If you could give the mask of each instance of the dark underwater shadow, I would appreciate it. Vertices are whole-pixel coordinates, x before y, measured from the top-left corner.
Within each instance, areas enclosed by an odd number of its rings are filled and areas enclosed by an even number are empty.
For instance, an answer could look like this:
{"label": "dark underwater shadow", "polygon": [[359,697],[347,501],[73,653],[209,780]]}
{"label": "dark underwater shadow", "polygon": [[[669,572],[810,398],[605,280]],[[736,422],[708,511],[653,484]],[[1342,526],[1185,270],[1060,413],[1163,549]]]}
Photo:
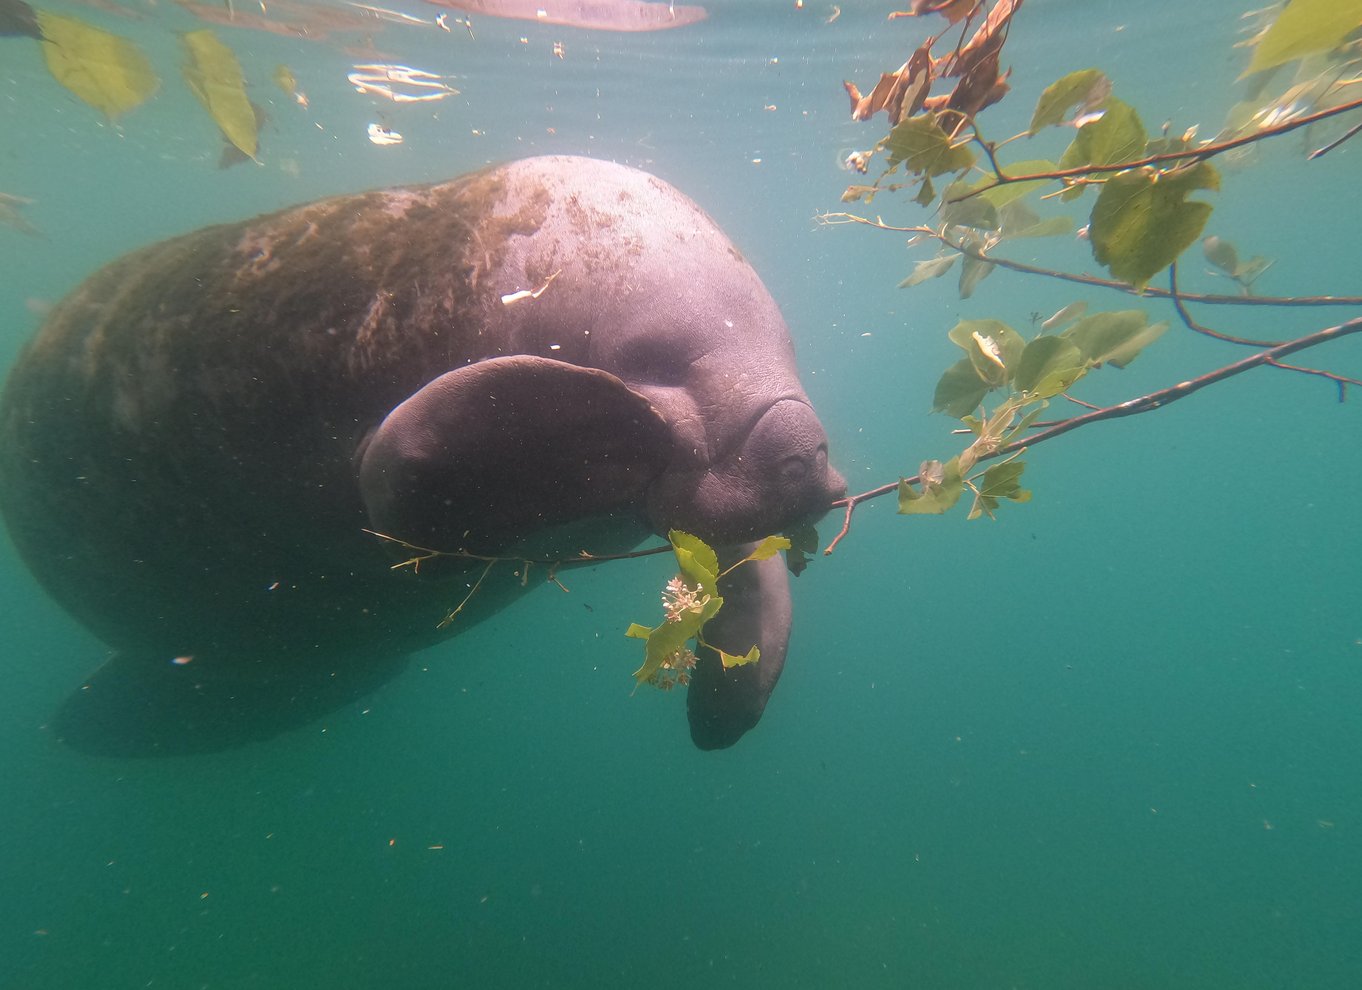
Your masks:
{"label": "dark underwater shadow", "polygon": [[109,757],[180,756],[222,751],[269,739],[312,722],[367,695],[404,670],[409,662],[409,655],[355,654],[269,662],[266,658],[211,662],[196,658],[179,664],[160,654],[153,658],[133,653],[119,653],[102,666],[59,706],[50,726],[59,742],[90,755]]}

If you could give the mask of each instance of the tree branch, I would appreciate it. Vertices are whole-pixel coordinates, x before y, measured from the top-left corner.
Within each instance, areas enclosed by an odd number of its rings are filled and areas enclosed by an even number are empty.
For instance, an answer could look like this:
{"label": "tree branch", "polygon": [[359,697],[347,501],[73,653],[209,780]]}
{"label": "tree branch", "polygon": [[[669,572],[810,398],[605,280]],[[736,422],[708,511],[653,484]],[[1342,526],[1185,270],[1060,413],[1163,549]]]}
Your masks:
{"label": "tree branch", "polygon": [[[1090,423],[1145,413],[1164,407],[1211,385],[1263,365],[1280,366],[1280,359],[1293,353],[1336,340],[1362,331],[1362,318],[1355,319],[1285,342],[1200,376],[1152,393],[1063,420],[1025,439],[1001,446],[995,450],[979,457],[980,462],[994,459],[1039,444]],[[845,507],[844,525],[824,551],[824,555],[830,554],[849,531],[853,512],[859,504],[897,490],[900,485],[896,482],[835,501],[830,507]],[[910,483],[918,483],[920,478],[916,476],[904,479]],[[1320,373],[1337,380],[1338,376]]]}

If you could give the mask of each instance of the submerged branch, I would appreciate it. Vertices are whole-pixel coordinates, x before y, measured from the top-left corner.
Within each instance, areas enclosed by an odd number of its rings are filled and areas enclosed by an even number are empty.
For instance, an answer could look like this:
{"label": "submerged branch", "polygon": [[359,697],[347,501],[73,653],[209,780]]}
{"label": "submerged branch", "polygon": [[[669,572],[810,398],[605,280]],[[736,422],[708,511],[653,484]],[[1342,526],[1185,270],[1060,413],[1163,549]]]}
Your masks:
{"label": "submerged branch", "polygon": [[[1024,439],[1009,443],[979,457],[979,461],[991,460],[1046,441],[1093,422],[1146,413],[1166,406],[1211,385],[1263,365],[1282,367],[1280,359],[1296,352],[1320,345],[1362,331],[1362,318],[1356,318],[1282,343],[1202,375],[1167,388],[1114,405],[1104,407],[1060,421]],[[823,553],[830,554],[849,531],[853,512],[859,504],[898,490],[900,484],[896,482],[832,502],[832,507],[843,507],[845,511],[844,525]],[[920,477],[905,478],[908,483],[919,483]],[[1322,373],[1336,380],[1340,377]]]}

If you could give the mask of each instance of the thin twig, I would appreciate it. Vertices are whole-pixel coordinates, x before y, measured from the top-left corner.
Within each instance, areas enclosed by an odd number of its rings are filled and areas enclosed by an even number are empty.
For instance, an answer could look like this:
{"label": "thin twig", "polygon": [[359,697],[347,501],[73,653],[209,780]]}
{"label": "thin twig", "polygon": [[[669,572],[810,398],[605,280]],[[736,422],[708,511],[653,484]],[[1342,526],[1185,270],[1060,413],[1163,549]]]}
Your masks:
{"label": "thin twig", "polygon": [[1204,161],[1234,149],[1286,133],[1355,109],[1362,108],[1362,99],[1358,99],[1223,142],[1207,144],[1199,148],[1151,155],[1144,158],[1105,164],[1090,164],[1072,168],[1010,176],[998,171],[992,182],[972,190],[948,202],[961,202],[1001,186],[1021,182],[1077,178],[1173,163]]}
{"label": "thin twig", "polygon": [[[976,260],[987,262],[1015,272],[1046,277],[1099,288],[1109,289],[1144,298],[1171,299],[1169,291],[1150,286],[1140,290],[1125,282],[1043,268],[1014,261],[981,251],[947,237],[944,232],[924,225],[898,226],[848,213],[820,213],[814,218],[825,225],[860,224],[884,231],[914,234],[931,238],[950,248]],[[1337,296],[1333,295],[1284,297],[1272,296],[1185,293],[1181,297],[1187,301],[1212,305],[1285,307],[1362,306],[1362,296]]]}

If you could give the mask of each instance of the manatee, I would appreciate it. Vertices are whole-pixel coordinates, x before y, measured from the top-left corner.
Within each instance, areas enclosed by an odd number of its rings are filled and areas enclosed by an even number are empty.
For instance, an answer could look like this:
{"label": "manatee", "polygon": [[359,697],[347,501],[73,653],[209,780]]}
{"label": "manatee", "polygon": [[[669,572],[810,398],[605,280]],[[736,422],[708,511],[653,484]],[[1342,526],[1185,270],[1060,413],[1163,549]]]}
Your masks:
{"label": "manatee", "polygon": [[[13,368],[0,401],[0,506],[17,549],[42,586],[114,654],[58,712],[56,733],[85,749],[139,753],[209,749],[270,736],[369,691],[402,668],[406,657],[484,619],[540,582],[520,566],[446,557],[394,571],[394,547],[366,529],[427,547],[486,556],[567,560],[626,551],[673,528],[692,532],[737,561],[751,541],[819,517],[846,486],[828,460],[827,437],[799,382],[786,322],[750,264],[702,209],[664,181],[629,167],[576,157],[539,157],[488,168],[447,182],[345,195],[183,235],[128,254],[96,272],[59,304]],[[704,749],[727,747],[757,723],[784,664],[792,612],[786,571],[779,557],[735,569],[722,585],[727,601],[707,639],[733,654],[760,646],[759,664],[726,670],[703,648],[686,703],[693,742]],[[442,629],[437,624],[482,579],[456,621]]]}

